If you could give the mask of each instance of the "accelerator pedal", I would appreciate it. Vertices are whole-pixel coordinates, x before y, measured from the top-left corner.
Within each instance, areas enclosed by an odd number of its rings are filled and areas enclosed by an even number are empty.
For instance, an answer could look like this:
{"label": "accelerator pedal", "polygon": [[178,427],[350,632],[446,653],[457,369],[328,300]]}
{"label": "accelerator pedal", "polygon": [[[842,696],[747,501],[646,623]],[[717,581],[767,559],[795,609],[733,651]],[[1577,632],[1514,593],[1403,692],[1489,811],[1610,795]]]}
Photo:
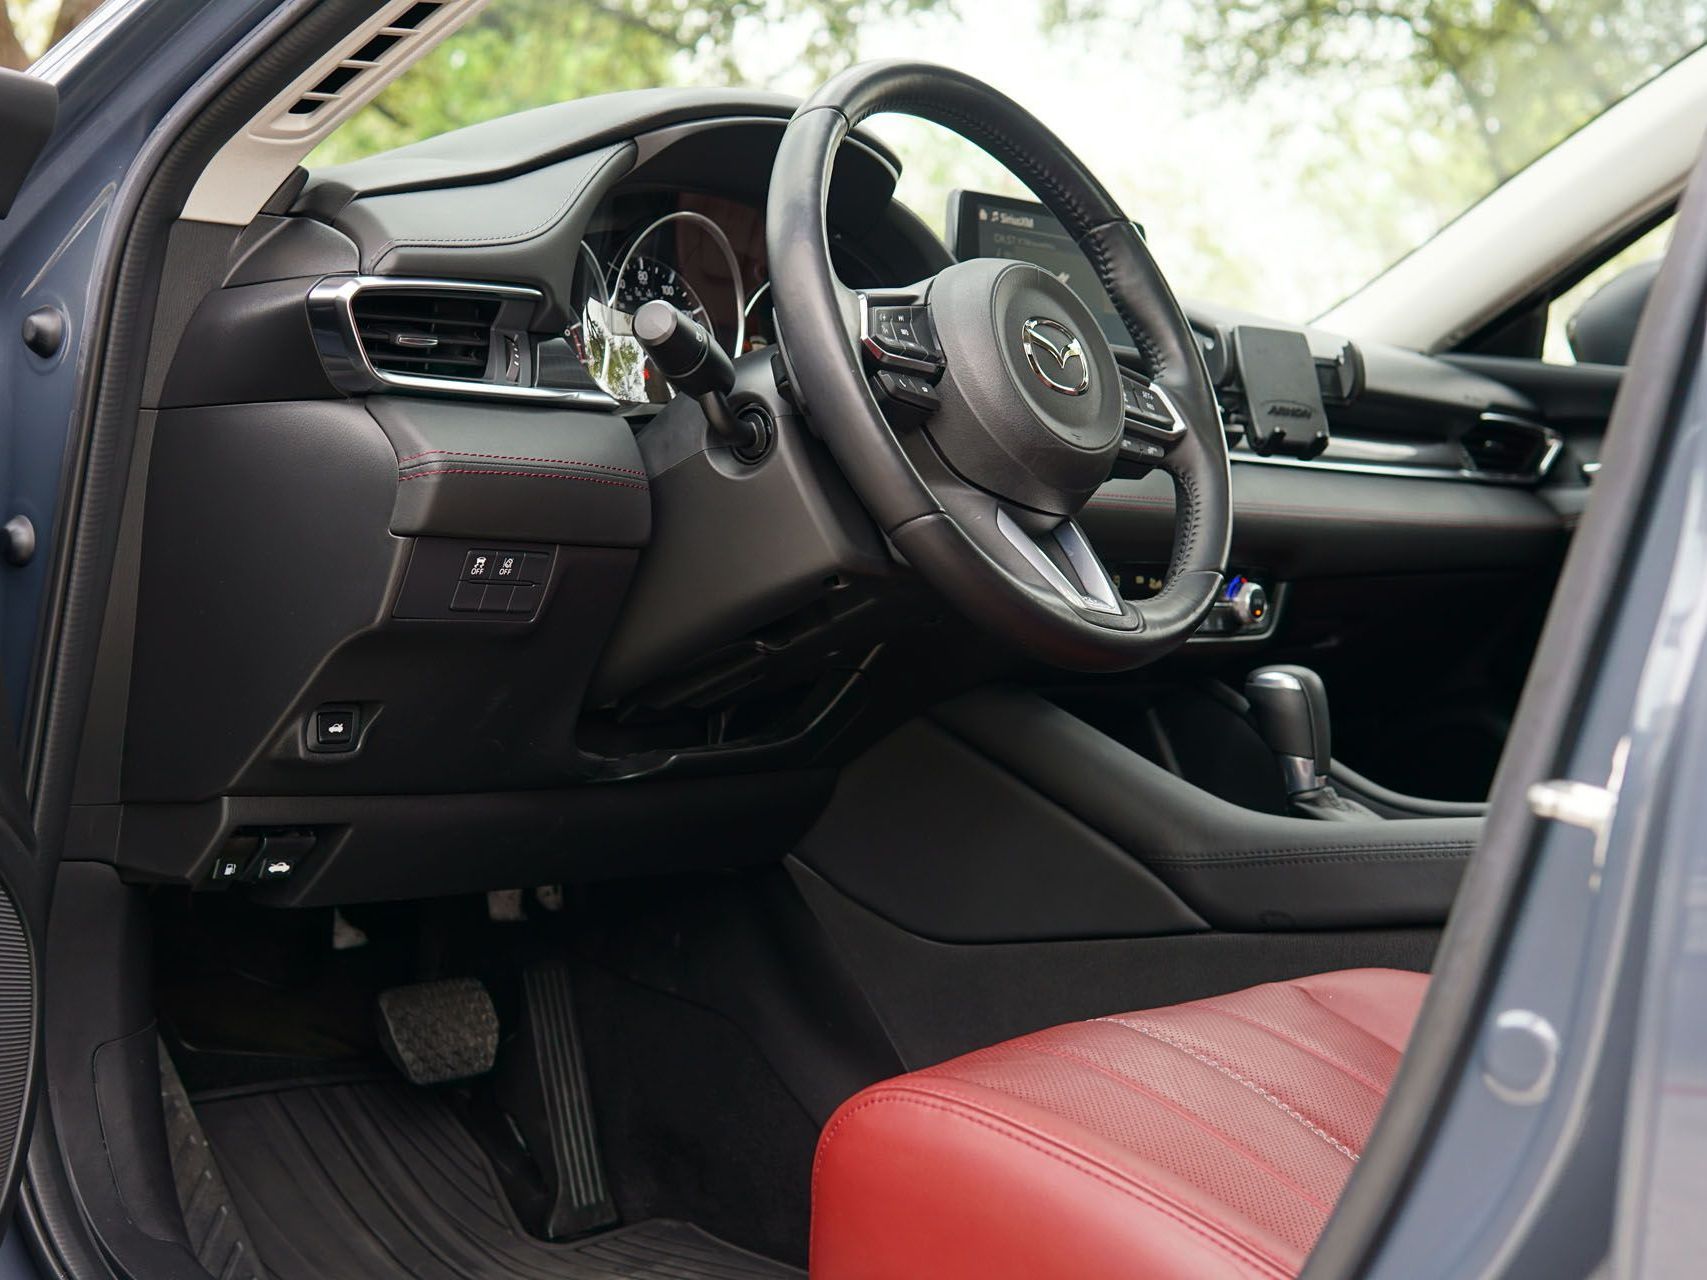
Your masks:
{"label": "accelerator pedal", "polygon": [[478,979],[464,978],[421,983],[387,989],[378,996],[378,1031],[386,1055],[409,1081],[417,1085],[434,1085],[485,1074],[493,1068],[498,1044],[499,1022],[490,994]]}
{"label": "accelerator pedal", "polygon": [[567,965],[554,961],[527,966],[522,975],[522,1010],[516,1037],[507,1043],[496,1081],[499,1103],[515,1123],[539,1167],[547,1192],[543,1219],[535,1228],[547,1239],[567,1239],[614,1224],[618,1217],[606,1180],[596,1138],[590,1094],[574,1010],[571,978]]}

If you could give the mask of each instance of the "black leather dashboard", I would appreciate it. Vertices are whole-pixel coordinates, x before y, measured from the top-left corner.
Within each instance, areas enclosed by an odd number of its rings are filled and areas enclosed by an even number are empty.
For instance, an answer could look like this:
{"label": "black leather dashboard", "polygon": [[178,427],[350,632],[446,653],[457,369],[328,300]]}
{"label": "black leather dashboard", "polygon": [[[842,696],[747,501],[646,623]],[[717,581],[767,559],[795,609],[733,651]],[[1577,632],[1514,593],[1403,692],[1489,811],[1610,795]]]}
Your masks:
{"label": "black leather dashboard", "polygon": [[[253,828],[305,827],[321,840],[313,879],[273,896],[295,902],[460,890],[484,879],[425,829],[419,799],[464,816],[486,797],[518,855],[493,862],[491,884],[584,858],[589,874],[658,863],[655,837],[692,828],[692,815],[648,816],[629,778],[671,773],[682,741],[695,742],[694,768],[773,777],[738,794],[787,816],[786,828],[761,837],[751,815],[712,804],[704,848],[763,858],[804,830],[840,757],[825,742],[864,715],[856,701],[801,704],[811,732],[725,719],[726,744],[695,725],[663,747],[591,752],[577,740],[584,712],[610,712],[610,741],[644,744],[650,714],[713,707],[779,653],[856,684],[887,636],[939,613],[889,589],[901,574],[808,427],[794,417],[769,471],[732,468],[726,454],[672,436],[668,412],[643,441],[649,410],[480,395],[352,394],[329,374],[327,338],[310,324],[306,297],[321,280],[362,275],[527,286],[540,294],[527,326],[534,339],[559,339],[570,316],[580,240],[613,193],[691,190],[760,205],[790,99],[755,94],[662,89],[546,108],[314,175],[290,203],[259,219],[198,276],[223,282],[195,306],[151,410],[128,526],[144,547],[103,650],[115,672],[101,716],[112,729],[78,791],[82,820],[108,855],[147,879],[199,883],[226,842]],[[1557,560],[1584,490],[1565,467],[1540,487],[1243,461],[1233,464],[1234,561],[1287,581],[1534,571]],[[1369,350],[1359,403],[1334,409],[1335,426],[1368,438],[1448,447],[1486,410],[1545,416],[1528,395],[1481,369],[1381,349]],[[877,140],[858,134],[831,186],[834,230],[865,266],[894,284],[930,276],[948,253],[894,197],[898,161]],[[1262,925],[1226,886],[1256,883],[1299,924],[1313,919],[1302,879],[1265,864],[1238,876],[1185,850],[1146,871],[1169,889],[1156,928]],[[1104,486],[1082,518],[1105,560],[1164,561],[1174,521],[1170,484],[1157,473]],[[1393,924],[1449,895],[1456,853],[1359,870],[1360,922]],[[538,567],[527,611],[453,610],[465,556],[509,552]],[[305,736],[324,707],[355,710],[361,729],[350,751],[317,751]],[[563,851],[564,820],[543,797],[571,795],[597,819],[601,848]],[[615,704],[638,687],[670,686],[635,717]],[[403,854],[412,839],[428,848],[412,875]],[[742,568],[779,546],[770,575]],[[697,803],[717,787],[680,786]]]}

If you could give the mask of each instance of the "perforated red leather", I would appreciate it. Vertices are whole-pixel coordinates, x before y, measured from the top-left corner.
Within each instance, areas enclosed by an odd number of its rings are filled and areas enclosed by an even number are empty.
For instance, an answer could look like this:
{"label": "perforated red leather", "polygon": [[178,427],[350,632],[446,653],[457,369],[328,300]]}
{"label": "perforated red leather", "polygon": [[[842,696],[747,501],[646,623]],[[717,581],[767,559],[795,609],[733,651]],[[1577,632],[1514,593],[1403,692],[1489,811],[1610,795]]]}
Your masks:
{"label": "perforated red leather", "polygon": [[1272,984],[1212,999],[1052,1028],[876,1085],[846,1102],[824,1128],[814,1169],[811,1274],[815,1280],[1142,1280],[1146,1278],[1291,1277],[1299,1272],[1373,1127],[1426,989],[1426,975],[1386,970],[1353,970]]}

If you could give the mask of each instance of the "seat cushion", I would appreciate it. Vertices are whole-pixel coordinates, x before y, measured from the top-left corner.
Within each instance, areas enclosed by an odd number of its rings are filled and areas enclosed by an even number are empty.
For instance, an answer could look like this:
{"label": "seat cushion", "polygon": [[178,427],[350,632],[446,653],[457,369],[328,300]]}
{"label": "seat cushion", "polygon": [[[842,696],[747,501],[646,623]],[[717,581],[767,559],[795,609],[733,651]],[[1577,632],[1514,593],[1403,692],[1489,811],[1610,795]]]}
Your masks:
{"label": "seat cushion", "polygon": [[814,1280],[1025,1280],[1169,1277],[1292,1277],[1299,1272],[1372,1130],[1426,990],[1425,974],[1367,969],[1324,974],[1160,1009],[1118,1015],[1041,1031],[873,1086],[844,1103],[823,1130],[814,1167],[811,1272]]}

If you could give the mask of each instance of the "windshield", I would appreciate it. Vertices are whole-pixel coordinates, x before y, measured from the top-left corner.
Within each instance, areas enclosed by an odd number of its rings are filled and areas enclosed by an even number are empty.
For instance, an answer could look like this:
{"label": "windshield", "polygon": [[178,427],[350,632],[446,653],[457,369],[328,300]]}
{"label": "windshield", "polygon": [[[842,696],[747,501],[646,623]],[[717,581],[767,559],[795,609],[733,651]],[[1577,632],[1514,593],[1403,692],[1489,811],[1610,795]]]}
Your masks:
{"label": "windshield", "polygon": [[[836,69],[869,57],[914,57],[947,63],[988,81],[1039,115],[1079,153],[1145,230],[1157,258],[1180,293],[1298,321],[1320,313],[1380,272],[1552,146],[1707,40],[1707,4],[1692,0],[1390,0],[1378,5],[1272,0],[896,0],[497,0],[315,150],[310,165],[329,165],[524,108],[621,89],[668,84],[739,84],[805,94]],[[899,197],[940,234],[953,188],[1022,195],[1025,188],[970,144],[926,123],[887,116],[871,126],[904,160]]]}

